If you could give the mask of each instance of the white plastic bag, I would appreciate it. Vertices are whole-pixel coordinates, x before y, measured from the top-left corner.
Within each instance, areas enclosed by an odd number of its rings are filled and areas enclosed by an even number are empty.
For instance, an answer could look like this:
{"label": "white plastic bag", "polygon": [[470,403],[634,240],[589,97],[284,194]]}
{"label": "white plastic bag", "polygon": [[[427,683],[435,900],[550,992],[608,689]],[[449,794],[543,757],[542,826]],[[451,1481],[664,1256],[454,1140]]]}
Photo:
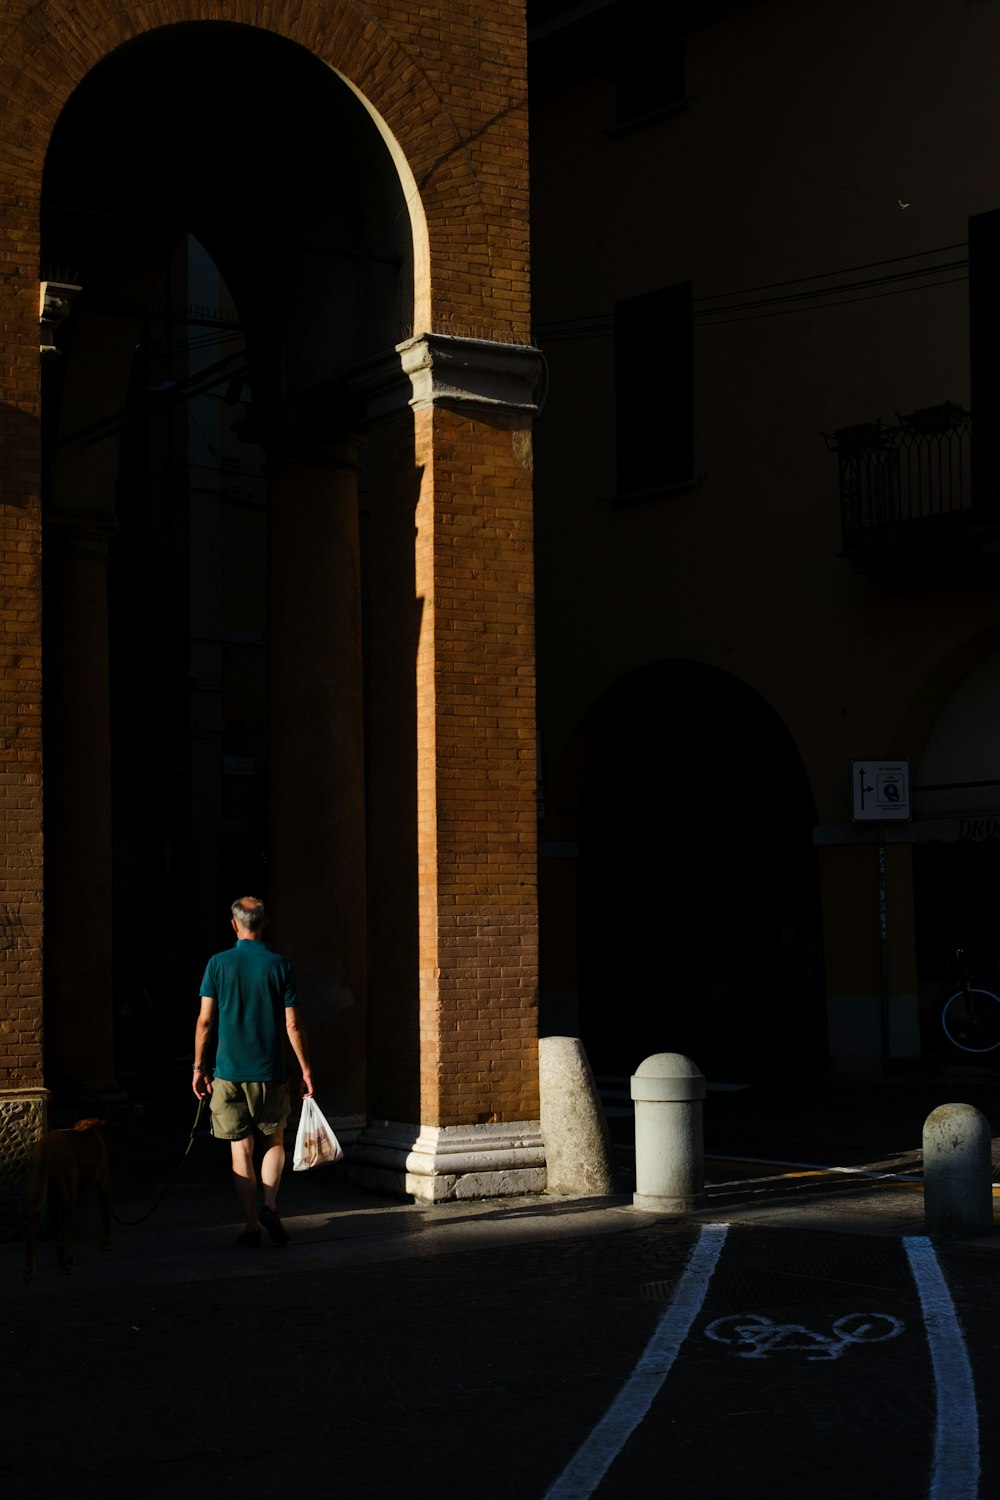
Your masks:
{"label": "white plastic bag", "polygon": [[321,1164],[334,1163],[342,1158],[343,1150],[333,1130],[311,1095],[303,1099],[293,1158],[293,1171],[307,1170]]}

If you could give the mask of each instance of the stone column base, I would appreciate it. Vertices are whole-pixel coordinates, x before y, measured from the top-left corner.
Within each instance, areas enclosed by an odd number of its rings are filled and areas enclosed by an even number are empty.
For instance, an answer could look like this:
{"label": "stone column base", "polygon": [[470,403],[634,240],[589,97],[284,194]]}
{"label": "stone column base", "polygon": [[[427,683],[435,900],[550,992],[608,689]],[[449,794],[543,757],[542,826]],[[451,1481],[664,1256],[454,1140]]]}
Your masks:
{"label": "stone column base", "polygon": [[676,1197],[664,1197],[633,1193],[633,1207],[642,1211],[663,1215],[683,1215],[696,1212],[706,1204],[706,1195],[701,1193],[690,1196]]}
{"label": "stone column base", "polygon": [[32,1145],[47,1130],[49,1091],[44,1088],[0,1090],[0,1239],[9,1239],[23,1231],[25,1186],[28,1158]]}
{"label": "stone column base", "polygon": [[381,1193],[434,1202],[545,1192],[546,1165],[539,1121],[443,1127],[419,1126],[389,1121],[373,1121],[347,1152],[349,1180],[354,1184]]}

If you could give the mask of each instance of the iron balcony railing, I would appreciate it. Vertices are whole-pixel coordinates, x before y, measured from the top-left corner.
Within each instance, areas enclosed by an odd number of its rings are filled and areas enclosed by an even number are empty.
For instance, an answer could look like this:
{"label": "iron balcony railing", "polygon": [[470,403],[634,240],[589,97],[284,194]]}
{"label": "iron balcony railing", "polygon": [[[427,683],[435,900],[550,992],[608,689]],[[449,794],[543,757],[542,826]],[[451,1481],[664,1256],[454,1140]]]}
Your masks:
{"label": "iron balcony railing", "polygon": [[992,477],[973,467],[972,414],[952,402],[897,416],[897,424],[871,423],[840,429],[825,437],[828,448],[838,454],[844,553],[852,555],[877,543],[914,541],[973,529],[995,518]]}

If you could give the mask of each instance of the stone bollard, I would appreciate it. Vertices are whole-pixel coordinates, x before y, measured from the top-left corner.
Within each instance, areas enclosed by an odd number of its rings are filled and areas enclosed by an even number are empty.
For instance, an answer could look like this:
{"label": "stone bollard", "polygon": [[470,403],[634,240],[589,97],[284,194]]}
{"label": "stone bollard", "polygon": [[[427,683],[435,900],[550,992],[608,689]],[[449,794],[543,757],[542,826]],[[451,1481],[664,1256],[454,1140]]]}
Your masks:
{"label": "stone bollard", "polygon": [[702,1106],[706,1087],[703,1075],[691,1060],[677,1053],[660,1053],[643,1060],[630,1082],[635,1111],[636,1189],[633,1198],[634,1206],[642,1210],[667,1214],[678,1214],[693,1211],[704,1199],[704,1168]]}
{"label": "stone bollard", "polygon": [[575,1038],[553,1036],[539,1039],[540,1123],[546,1158],[547,1192],[581,1196],[610,1195],[615,1192],[614,1160],[608,1127],[592,1072],[582,1042]]}
{"label": "stone bollard", "polygon": [[992,1195],[992,1162],[990,1128],[987,1120],[975,1107],[961,1102],[939,1106],[926,1119],[923,1130],[923,1155],[925,1222],[928,1232],[941,1235],[977,1235],[989,1232],[993,1226]]}

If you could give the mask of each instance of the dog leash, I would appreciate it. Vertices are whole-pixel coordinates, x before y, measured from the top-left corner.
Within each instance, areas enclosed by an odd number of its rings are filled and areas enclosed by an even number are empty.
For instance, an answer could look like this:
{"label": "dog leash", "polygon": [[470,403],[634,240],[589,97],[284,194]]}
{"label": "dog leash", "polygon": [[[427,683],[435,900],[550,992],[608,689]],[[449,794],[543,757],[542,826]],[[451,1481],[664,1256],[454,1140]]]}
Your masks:
{"label": "dog leash", "polygon": [[195,1116],[191,1129],[187,1145],[177,1165],[168,1179],[163,1191],[148,1211],[138,1218],[130,1220],[122,1219],[111,1209],[112,1218],[120,1225],[130,1227],[140,1224],[150,1217],[162,1203],[177,1177],[184,1162],[191,1151],[204,1108],[205,1098],[199,1098]]}

